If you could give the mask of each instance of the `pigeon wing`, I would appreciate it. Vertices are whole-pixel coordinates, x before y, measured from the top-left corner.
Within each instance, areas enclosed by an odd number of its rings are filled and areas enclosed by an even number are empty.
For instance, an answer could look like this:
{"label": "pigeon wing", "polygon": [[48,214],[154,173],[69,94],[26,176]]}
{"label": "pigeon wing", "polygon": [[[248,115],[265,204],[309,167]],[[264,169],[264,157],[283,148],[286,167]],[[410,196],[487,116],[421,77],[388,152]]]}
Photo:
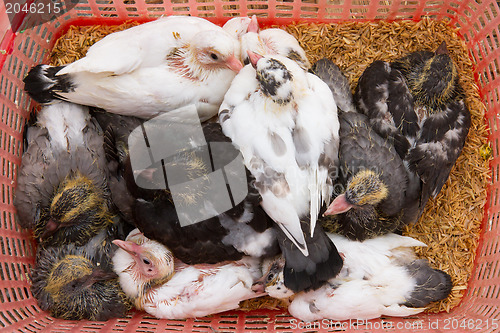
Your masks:
{"label": "pigeon wing", "polygon": [[471,117],[468,109],[463,100],[462,99],[449,103],[442,112],[432,115],[423,123],[421,134],[415,146],[409,152],[405,160],[409,163],[410,169],[418,174],[423,183],[422,190],[422,202],[425,203],[430,196],[435,197],[440,191],[447,179],[452,168],[460,154],[465,142],[471,123]]}

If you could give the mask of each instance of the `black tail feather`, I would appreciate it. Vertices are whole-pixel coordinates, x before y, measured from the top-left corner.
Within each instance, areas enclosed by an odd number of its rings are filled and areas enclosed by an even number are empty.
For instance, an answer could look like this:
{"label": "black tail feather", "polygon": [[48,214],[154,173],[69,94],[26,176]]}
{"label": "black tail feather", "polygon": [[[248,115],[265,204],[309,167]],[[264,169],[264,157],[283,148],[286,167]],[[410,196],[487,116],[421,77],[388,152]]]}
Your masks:
{"label": "black tail feather", "polygon": [[446,272],[436,269],[431,268],[428,264],[427,260],[423,259],[419,259],[414,261],[408,265],[406,267],[411,276],[416,280],[416,286],[408,298],[404,305],[414,307],[424,307],[432,302],[444,299],[449,295],[453,286],[451,278]]}
{"label": "black tail feather", "polygon": [[[318,289],[328,281],[339,273],[343,265],[343,261],[335,246],[318,223],[315,229],[312,239],[308,232],[304,232],[309,252],[309,256],[304,256],[302,252],[290,241],[279,227],[276,227],[279,243],[285,259],[284,276],[285,286],[295,292],[305,291]],[[308,223],[302,223],[302,230],[309,228]]]}
{"label": "black tail feather", "polygon": [[55,99],[62,99],[56,92],[68,92],[72,91],[74,87],[68,74],[57,76],[55,75],[65,66],[60,66],[54,67],[46,65],[37,65],[30,70],[23,81],[25,85],[24,89],[32,99],[41,104],[49,104]]}

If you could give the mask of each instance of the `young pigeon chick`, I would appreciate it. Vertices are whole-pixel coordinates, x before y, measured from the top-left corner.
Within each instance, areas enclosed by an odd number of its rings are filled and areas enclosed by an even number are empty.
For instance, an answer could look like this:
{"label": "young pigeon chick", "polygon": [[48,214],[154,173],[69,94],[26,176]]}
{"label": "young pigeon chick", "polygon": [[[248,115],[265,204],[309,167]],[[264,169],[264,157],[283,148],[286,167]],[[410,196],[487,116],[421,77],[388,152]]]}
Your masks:
{"label": "young pigeon chick", "polygon": [[353,97],[348,79],[338,66],[330,60],[326,58],[322,58],[316,62],[310,70],[310,72],[314,74],[324,81],[329,87],[332,93],[337,106],[340,111],[347,112],[356,111],[353,100]]}
{"label": "young pigeon chick", "polygon": [[419,183],[413,184],[401,159],[390,142],[382,138],[372,129],[366,116],[355,112],[340,113],[340,147],[339,151],[340,171],[339,178],[334,191],[337,195],[320,219],[322,225],[327,231],[341,234],[355,240],[362,240],[398,230],[403,226],[416,220],[419,204]]}
{"label": "young pigeon chick", "polygon": [[117,211],[124,220],[134,226],[133,208],[135,199],[129,191],[124,177],[126,160],[129,154],[128,139],[131,132],[142,125],[145,120],[131,116],[124,116],[107,112],[101,109],[92,108],[91,113],[94,118],[98,122],[104,133],[104,150],[108,165],[109,176],[108,181],[112,201]]}
{"label": "young pigeon chick", "polygon": [[394,142],[396,150],[409,169],[422,182],[420,213],[422,212],[429,197],[436,197],[447,179],[451,170],[463,147],[470,127],[471,117],[465,101],[465,94],[459,83],[458,71],[450,56],[444,41],[435,52],[427,51],[414,52],[391,63],[376,61],[367,68],[358,81],[354,97],[358,110],[368,116],[373,127],[378,134]]}
{"label": "young pigeon chick", "polygon": [[[285,237],[281,237],[280,246],[286,259],[285,272],[285,285],[295,291],[316,288],[340,271],[342,261],[334,246],[321,229],[315,227],[321,204],[329,201],[332,188],[332,180],[328,174],[338,166],[338,124],[336,104],[327,85],[316,76],[305,71],[294,61],[279,55],[261,57],[250,51],[251,65],[245,66],[236,77],[226,95],[219,112],[219,119],[224,132],[241,151],[246,166],[256,179],[255,184],[262,197],[262,207],[281,229]],[[291,251],[302,252],[295,255]]]}
{"label": "young pigeon chick", "polygon": [[255,16],[251,18],[247,17],[234,17],[228,20],[222,27],[225,31],[239,40],[240,40],[242,36],[248,32],[248,28],[252,20],[257,20],[256,16],[254,15]]}
{"label": "young pigeon chick", "polygon": [[187,265],[174,258],[168,248],[157,242],[145,238],[137,228],[130,233],[125,241],[114,241],[120,248],[116,253],[113,259],[114,269],[119,276],[121,286],[139,310],[143,310],[157,318],[180,319],[201,317],[238,308],[240,301],[264,295],[252,291],[252,283],[261,276],[257,259],[246,257],[239,261],[233,262],[227,262],[211,265]]}
{"label": "young pigeon chick", "polygon": [[[166,245],[173,253],[175,257],[188,264],[209,263],[217,263],[226,260],[239,260],[245,255],[258,257],[265,256],[273,256],[279,252],[273,223],[260,206],[260,195],[252,185],[254,179],[241,162],[241,174],[231,176],[232,171],[225,166],[233,164],[239,153],[231,144],[229,139],[223,134],[220,125],[216,123],[204,123],[200,128],[203,139],[208,145],[197,146],[195,138],[185,139],[188,148],[170,158],[166,156],[160,161],[151,165],[142,173],[132,169],[129,155],[137,153],[134,142],[138,143],[145,140],[156,143],[176,141],[168,132],[169,122],[147,122],[141,127],[141,121],[135,118],[102,112],[93,113],[105,130],[105,150],[110,162],[110,185],[113,201],[125,218],[137,226],[146,237]],[[234,205],[225,210],[215,211],[206,195],[205,181],[197,184],[197,180],[210,179],[210,174],[226,170],[226,176],[230,176],[233,192]],[[195,223],[184,223],[186,219],[199,216],[208,207],[209,217],[202,217]],[[135,140],[135,136],[130,134],[137,128],[142,140]],[[190,186],[180,189],[176,186],[184,182]],[[147,138],[143,137],[142,127],[147,133]],[[172,194],[171,187],[178,192]],[[239,176],[246,177],[243,181]],[[130,141],[132,148],[127,145]]]}
{"label": "young pigeon chick", "polygon": [[87,252],[92,247],[76,247],[71,244],[58,247],[44,248],[40,247],[37,254],[36,263],[31,272],[31,279],[32,283],[31,290],[42,310],[47,311],[54,317],[69,320],[91,320],[103,321],[113,318],[125,316],[127,311],[131,308],[131,304],[120,287],[117,275],[110,269],[113,268]]}
{"label": "young pigeon chick", "polygon": [[241,56],[244,64],[249,64],[250,60],[248,54],[248,50],[260,55],[280,55],[288,58],[296,62],[299,66],[305,70],[308,70],[311,66],[305,51],[294,36],[282,29],[276,28],[271,28],[260,30],[255,14],[249,23],[247,29],[247,33],[242,35],[240,39],[241,47]]}
{"label": "young pigeon chick", "polygon": [[27,140],[21,163],[14,200],[18,215],[18,221],[22,228],[35,228],[35,236],[41,241],[55,245],[73,242],[81,246],[103,228],[112,223],[112,215],[109,209],[106,161],[104,154],[102,134],[99,127],[91,118],[86,107],[64,102],[59,102],[43,108],[37,115],[37,123],[27,129]]}
{"label": "young pigeon chick", "polygon": [[[339,235],[329,234],[344,257],[344,265],[340,274],[319,289],[294,295],[288,310],[293,316],[305,321],[311,321],[324,319],[339,320],[358,319],[363,320],[375,318],[385,315],[392,316],[408,316],[422,312],[429,303],[446,298],[450,292],[452,287],[450,276],[442,271],[430,268],[426,260],[415,259],[415,255],[411,247],[426,245],[414,239],[394,234],[389,234],[361,242],[353,241]],[[281,298],[290,298],[290,291],[283,287],[278,257],[268,268],[268,273],[257,283],[265,283],[265,289],[270,296]]]}
{"label": "young pigeon chick", "polygon": [[25,89],[32,98],[42,104],[52,103],[56,99],[102,108],[110,112],[147,118],[191,104],[196,105],[200,119],[207,120],[216,114],[223,97],[235,75],[242,67],[239,57],[239,48],[238,41],[220,27],[202,18],[182,16],[169,16],[108,35],[90,47],[85,57],[66,66],[54,67],[43,65],[35,66],[24,79]]}

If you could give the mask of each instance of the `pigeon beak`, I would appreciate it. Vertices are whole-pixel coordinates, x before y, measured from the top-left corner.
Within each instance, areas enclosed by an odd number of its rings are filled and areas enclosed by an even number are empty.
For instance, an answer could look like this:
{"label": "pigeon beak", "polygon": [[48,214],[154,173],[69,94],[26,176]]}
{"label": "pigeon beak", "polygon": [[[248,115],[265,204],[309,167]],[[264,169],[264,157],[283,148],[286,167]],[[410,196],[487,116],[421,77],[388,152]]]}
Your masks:
{"label": "pigeon beak", "polygon": [[446,42],[444,40],[436,50],[435,53],[436,55],[441,54],[449,54],[449,52],[447,48]]}
{"label": "pigeon beak", "polygon": [[251,18],[251,20],[247,29],[248,32],[253,32],[258,33],[259,31],[259,27],[256,15],[253,15]]}
{"label": "pigeon beak", "polygon": [[44,239],[52,235],[60,228],[60,224],[56,223],[52,218],[48,220],[45,226],[45,230],[41,236],[40,238]]}
{"label": "pigeon beak", "polygon": [[239,59],[233,55],[229,57],[226,62],[228,68],[236,72],[237,74],[243,67],[243,65]]}
{"label": "pigeon beak", "polygon": [[264,57],[263,56],[252,51],[248,50],[247,49],[247,53],[249,57],[250,61],[250,62],[255,69],[257,64],[257,61]]}
{"label": "pigeon beak", "polygon": [[101,269],[97,268],[91,273],[82,285],[82,288],[86,289],[95,283],[101,281],[105,281],[119,277],[116,273],[112,272],[107,272]]}
{"label": "pigeon beak", "polygon": [[258,280],[252,285],[251,290],[254,291],[256,293],[265,293],[265,286],[263,282],[263,281]]}
{"label": "pigeon beak", "polygon": [[352,204],[348,203],[345,197],[345,194],[341,194],[332,201],[332,202],[324,213],[323,216],[340,214],[346,212],[352,208],[353,206]]}
{"label": "pigeon beak", "polygon": [[111,242],[116,245],[120,248],[129,253],[133,255],[137,255],[141,253],[142,252],[142,248],[138,245],[135,243],[130,241],[114,240]]}

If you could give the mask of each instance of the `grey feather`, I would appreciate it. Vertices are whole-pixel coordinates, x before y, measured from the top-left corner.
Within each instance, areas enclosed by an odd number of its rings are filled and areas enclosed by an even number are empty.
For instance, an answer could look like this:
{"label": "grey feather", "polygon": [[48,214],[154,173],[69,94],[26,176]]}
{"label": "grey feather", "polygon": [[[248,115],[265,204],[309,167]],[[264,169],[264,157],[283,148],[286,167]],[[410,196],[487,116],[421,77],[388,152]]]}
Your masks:
{"label": "grey feather", "polygon": [[328,85],[332,93],[338,108],[345,112],[355,111],[355,108],[352,94],[348,79],[338,66],[330,60],[326,58],[324,58],[317,61],[312,67],[311,72],[316,75]]}

